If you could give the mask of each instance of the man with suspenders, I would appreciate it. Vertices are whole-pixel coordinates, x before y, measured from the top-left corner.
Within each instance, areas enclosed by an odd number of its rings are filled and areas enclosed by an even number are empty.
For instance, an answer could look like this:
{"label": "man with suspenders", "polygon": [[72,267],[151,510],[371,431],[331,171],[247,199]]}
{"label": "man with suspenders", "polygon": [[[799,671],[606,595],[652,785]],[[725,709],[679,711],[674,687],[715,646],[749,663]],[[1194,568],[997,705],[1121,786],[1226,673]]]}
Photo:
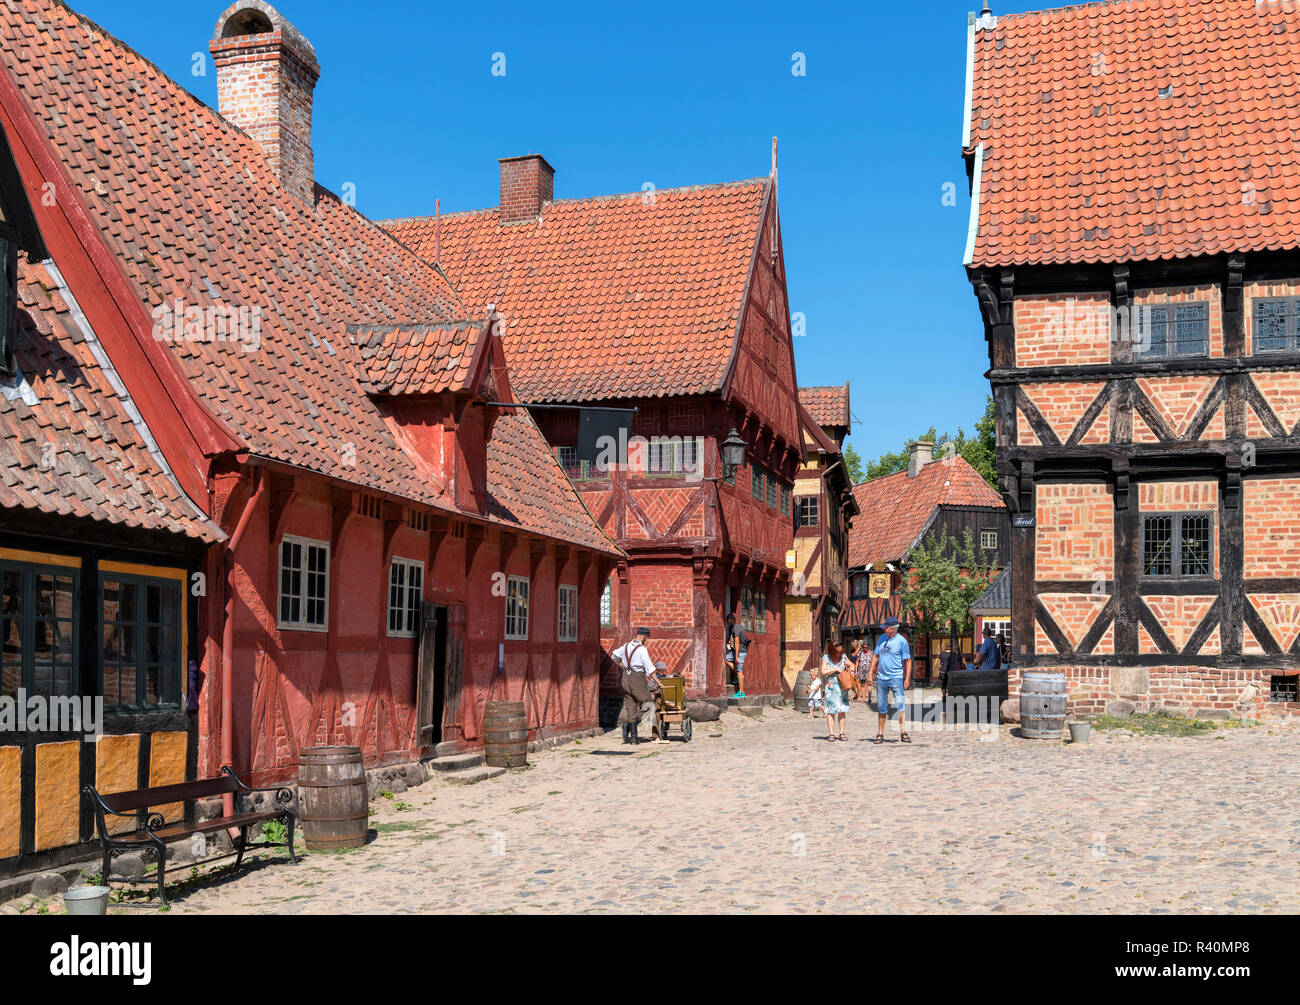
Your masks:
{"label": "man with suspenders", "polygon": [[624,743],[639,743],[638,724],[653,732],[654,712],[654,696],[661,688],[656,672],[656,665],[650,658],[645,642],[651,633],[647,627],[638,628],[635,639],[614,651],[613,659],[622,668],[621,681],[624,697],[621,719]]}

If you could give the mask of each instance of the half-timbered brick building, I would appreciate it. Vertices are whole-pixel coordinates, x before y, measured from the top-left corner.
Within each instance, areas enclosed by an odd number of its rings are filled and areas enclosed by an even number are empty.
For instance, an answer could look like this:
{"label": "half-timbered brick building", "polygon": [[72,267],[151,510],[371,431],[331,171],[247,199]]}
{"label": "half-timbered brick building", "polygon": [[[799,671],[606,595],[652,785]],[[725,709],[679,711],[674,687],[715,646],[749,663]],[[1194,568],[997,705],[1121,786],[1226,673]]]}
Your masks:
{"label": "half-timbered brick building", "polygon": [[598,713],[601,588],[622,554],[591,518],[526,410],[516,407],[495,315],[467,312],[445,276],[311,179],[311,108],[316,61],[309,44],[267,3],[245,0],[222,14],[213,37],[224,116],[206,106],[125,45],[54,0],[16,0],[0,9],[0,302],[0,587],[0,696],[104,698],[100,735],[35,730],[0,719],[0,876],[84,857],[94,826],[81,786],[109,792],[215,774],[225,764],[259,784],[293,779],[301,747],[340,743],[360,745],[368,767],[400,765],[480,741],[483,704],[494,697],[525,701],[531,737],[595,728]]}
{"label": "half-timbered brick building", "polygon": [[999,482],[1013,515],[1014,675],[1033,668],[1065,671],[1073,710],[1093,711],[1120,697],[1146,708],[1169,705],[1221,714],[1262,710],[1273,691],[1284,697],[1300,669],[1300,190],[1295,134],[1300,127],[1300,23],[1291,4],[1231,0],[1209,5],[1183,0],[1130,0],[971,20],[965,147],[974,198],[965,265],[983,314],[996,404]]}
{"label": "half-timbered brick building", "polygon": [[[651,440],[646,459],[603,469],[578,455],[579,414],[571,408],[538,408],[536,418],[593,515],[628,555],[606,587],[602,640],[608,648],[627,640],[639,625],[651,628],[650,652],[674,672],[686,674],[691,692],[713,696],[724,694],[724,618],[734,611],[750,635],[745,691],[754,696],[781,690],[782,597],[790,580],[793,481],[803,455],[775,176],[738,182],[583,199],[553,199],[554,171],[543,157],[533,155],[500,160],[500,205],[485,210],[385,222],[399,240],[442,267],[475,311],[493,305],[502,317],[506,353],[517,397],[532,404],[637,408],[630,434]],[[747,444],[747,463],[728,481],[722,479],[718,447],[734,428]],[[618,687],[611,663],[605,688]],[[654,437],[673,441],[656,448]]]}

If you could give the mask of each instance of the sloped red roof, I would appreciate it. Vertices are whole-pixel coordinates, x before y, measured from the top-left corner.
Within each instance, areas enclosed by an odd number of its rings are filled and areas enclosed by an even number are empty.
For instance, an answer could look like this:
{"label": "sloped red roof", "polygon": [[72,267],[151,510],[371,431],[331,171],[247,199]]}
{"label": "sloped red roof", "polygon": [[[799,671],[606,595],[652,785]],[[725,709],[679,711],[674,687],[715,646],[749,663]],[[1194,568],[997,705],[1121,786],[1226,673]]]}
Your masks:
{"label": "sloped red roof", "polygon": [[913,478],[904,471],[862,483],[853,488],[860,512],[849,532],[849,567],[861,567],[876,563],[904,561],[938,506],[1005,508],[1003,500],[963,457],[959,455],[948,459],[931,461]]}
{"label": "sloped red roof", "polygon": [[[244,310],[257,335],[237,341],[175,339],[168,347],[207,408],[247,444],[251,453],[430,506],[455,510],[454,502],[398,444],[381,411],[356,378],[347,325],[441,325],[469,315],[443,275],[338,198],[319,188],[314,209],[285,192],[258,144],[125,45],[54,0],[17,0],[0,8],[0,38],[8,68],[75,189],[138,296],[150,309],[177,302],[208,314]],[[510,484],[489,481],[489,494],[536,491],[547,504],[540,522],[521,526],[551,537],[577,533],[580,544],[617,551],[594,523],[582,528],[583,507],[574,490],[498,464],[495,470]],[[503,423],[502,442],[489,444],[490,461],[544,445],[535,426]]]}
{"label": "sloped red roof", "polygon": [[[472,317],[494,303],[504,319],[502,332],[513,386],[521,400],[553,402],[703,394],[720,389],[730,364],[755,242],[771,181],[761,180],[546,203],[537,222],[502,224],[497,208],[441,216],[441,265],[459,290]],[[397,238],[429,260],[434,259],[435,221],[425,217],[383,222]]]}
{"label": "sloped red roof", "polygon": [[1115,0],[998,17],[995,27],[976,30],[971,145],[985,144],[973,265],[1116,262],[1300,247],[1300,159],[1294,138],[1300,126],[1300,24],[1295,3],[1248,0]]}
{"label": "sloped red roof", "polygon": [[360,360],[358,374],[363,386],[371,393],[402,395],[420,395],[464,388],[488,322],[461,322],[437,325],[359,327],[350,332]]}
{"label": "sloped red roof", "polygon": [[799,401],[818,425],[824,427],[849,427],[851,423],[849,403],[849,385],[847,381],[844,386],[832,386],[802,387],[798,389]]}
{"label": "sloped red roof", "polygon": [[0,510],[29,509],[140,529],[173,531],[209,543],[225,537],[183,494],[143,426],[132,413],[118,378],[104,367],[91,342],[94,337],[71,307],[75,302],[62,278],[42,265],[29,265],[20,258],[17,279],[17,334],[13,360],[23,382],[6,383],[0,399],[0,434],[3,438],[3,463],[0,467]]}

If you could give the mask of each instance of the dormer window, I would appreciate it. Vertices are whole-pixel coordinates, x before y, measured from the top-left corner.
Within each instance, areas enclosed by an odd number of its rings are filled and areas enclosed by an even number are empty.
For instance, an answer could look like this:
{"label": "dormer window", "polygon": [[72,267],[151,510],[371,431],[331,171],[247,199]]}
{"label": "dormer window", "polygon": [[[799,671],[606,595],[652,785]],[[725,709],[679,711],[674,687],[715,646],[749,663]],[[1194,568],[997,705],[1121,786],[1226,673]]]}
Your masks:
{"label": "dormer window", "polygon": [[14,372],[13,355],[16,312],[16,243],[7,235],[0,231],[0,373],[9,374]]}

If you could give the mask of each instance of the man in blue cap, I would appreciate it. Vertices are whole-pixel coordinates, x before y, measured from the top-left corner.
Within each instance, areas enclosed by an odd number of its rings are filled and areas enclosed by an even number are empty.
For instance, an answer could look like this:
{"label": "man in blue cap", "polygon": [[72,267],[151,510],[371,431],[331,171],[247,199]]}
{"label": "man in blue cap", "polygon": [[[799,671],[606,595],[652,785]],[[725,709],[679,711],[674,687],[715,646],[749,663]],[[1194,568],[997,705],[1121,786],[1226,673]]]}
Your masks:
{"label": "man in blue cap", "polygon": [[896,699],[899,716],[900,738],[903,743],[910,743],[911,739],[906,729],[906,707],[905,692],[910,685],[912,658],[907,640],[899,634],[899,619],[889,616],[883,623],[884,633],[877,642],[868,673],[868,690],[876,682],[876,700],[878,716],[878,730],[873,742],[877,744],[882,743],[889,707],[889,699],[892,694]]}

